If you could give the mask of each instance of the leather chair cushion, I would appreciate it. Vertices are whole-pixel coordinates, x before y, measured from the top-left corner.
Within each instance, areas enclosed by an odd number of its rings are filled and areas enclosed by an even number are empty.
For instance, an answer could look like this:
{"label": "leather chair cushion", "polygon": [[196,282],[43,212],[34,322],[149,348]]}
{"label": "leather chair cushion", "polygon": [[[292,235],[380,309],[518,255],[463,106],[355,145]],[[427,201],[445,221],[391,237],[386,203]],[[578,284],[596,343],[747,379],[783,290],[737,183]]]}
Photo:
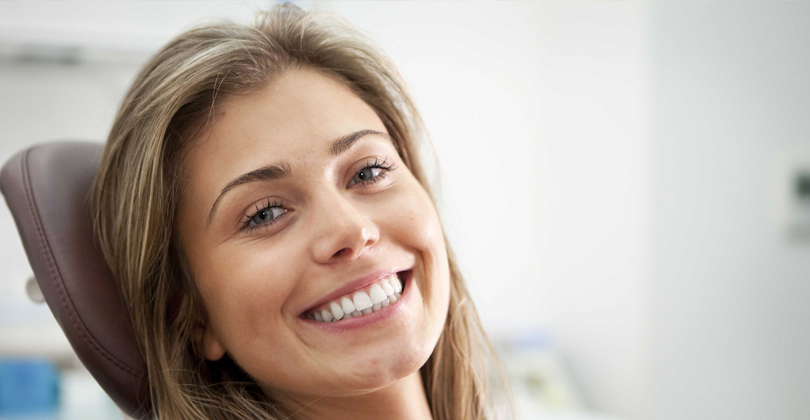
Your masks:
{"label": "leather chair cushion", "polygon": [[32,269],[48,305],[80,360],[122,411],[135,418],[147,416],[150,410],[149,391],[145,364],[136,344],[133,331],[115,281],[94,241],[89,210],[89,191],[103,147],[99,144],[80,142],[56,142],[36,145],[22,151],[7,161],[0,173],[0,187],[14,218]]}

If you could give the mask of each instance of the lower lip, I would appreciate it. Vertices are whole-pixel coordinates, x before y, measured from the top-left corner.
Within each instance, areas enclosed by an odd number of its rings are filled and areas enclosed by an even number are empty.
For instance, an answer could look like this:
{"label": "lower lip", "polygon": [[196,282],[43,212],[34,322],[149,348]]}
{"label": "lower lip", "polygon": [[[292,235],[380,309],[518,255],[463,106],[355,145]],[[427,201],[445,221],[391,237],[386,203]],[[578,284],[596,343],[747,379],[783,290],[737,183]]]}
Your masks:
{"label": "lower lip", "polygon": [[332,332],[336,333],[356,330],[374,324],[379,323],[395,316],[404,311],[405,305],[410,299],[410,292],[413,275],[413,271],[409,270],[405,279],[401,296],[396,302],[378,311],[373,313],[335,322],[320,322],[304,318],[297,318],[301,322],[319,328],[327,332]]}

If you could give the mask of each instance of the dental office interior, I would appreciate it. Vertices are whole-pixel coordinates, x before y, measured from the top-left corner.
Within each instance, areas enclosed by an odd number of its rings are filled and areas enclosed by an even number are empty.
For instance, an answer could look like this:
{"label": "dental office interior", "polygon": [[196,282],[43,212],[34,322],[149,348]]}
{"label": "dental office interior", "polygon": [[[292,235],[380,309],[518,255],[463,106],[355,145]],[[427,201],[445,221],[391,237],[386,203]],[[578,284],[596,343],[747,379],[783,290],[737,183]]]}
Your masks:
{"label": "dental office interior", "polygon": [[[392,57],[410,87],[434,142],[431,178],[446,231],[486,329],[510,378],[520,419],[613,420],[797,420],[810,418],[810,116],[810,2],[641,2],[549,1],[539,2],[296,2],[304,7],[334,10],[364,30]],[[181,30],[221,17],[248,22],[254,10],[276,2],[10,2],[0,2],[0,161],[33,144],[61,140],[104,141],[122,97],[139,68],[151,54]],[[80,363],[38,291],[11,213],[0,205],[0,419],[106,420],[124,417]]]}

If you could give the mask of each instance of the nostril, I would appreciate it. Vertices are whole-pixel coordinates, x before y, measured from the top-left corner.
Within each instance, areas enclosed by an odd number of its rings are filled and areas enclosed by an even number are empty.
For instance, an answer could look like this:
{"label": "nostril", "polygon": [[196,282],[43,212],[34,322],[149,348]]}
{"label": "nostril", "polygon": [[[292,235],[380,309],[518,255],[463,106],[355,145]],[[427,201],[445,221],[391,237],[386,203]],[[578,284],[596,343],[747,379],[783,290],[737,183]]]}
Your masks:
{"label": "nostril", "polygon": [[333,258],[341,258],[351,254],[351,250],[348,248],[342,248],[342,249],[336,252],[333,256]]}

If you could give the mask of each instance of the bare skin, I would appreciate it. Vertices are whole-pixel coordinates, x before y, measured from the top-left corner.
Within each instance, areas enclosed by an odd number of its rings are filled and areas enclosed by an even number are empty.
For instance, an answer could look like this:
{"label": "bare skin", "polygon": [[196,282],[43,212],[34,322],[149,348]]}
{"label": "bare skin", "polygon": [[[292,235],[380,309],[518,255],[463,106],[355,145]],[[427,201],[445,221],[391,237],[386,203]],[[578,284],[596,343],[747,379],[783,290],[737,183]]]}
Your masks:
{"label": "bare skin", "polygon": [[[208,324],[200,326],[199,340],[209,361],[230,356],[295,418],[364,419],[431,419],[419,370],[433,351],[445,322],[449,299],[449,271],[444,239],[436,211],[426,192],[400,158],[379,116],[341,81],[314,70],[289,70],[257,93],[218,100],[216,117],[189,151],[184,165],[186,185],[180,210],[179,236],[208,313]],[[401,300],[377,313],[332,323],[320,323],[306,318],[305,313],[328,296],[365,279],[374,279],[392,272],[406,280]],[[226,187],[242,176],[242,182]]]}

